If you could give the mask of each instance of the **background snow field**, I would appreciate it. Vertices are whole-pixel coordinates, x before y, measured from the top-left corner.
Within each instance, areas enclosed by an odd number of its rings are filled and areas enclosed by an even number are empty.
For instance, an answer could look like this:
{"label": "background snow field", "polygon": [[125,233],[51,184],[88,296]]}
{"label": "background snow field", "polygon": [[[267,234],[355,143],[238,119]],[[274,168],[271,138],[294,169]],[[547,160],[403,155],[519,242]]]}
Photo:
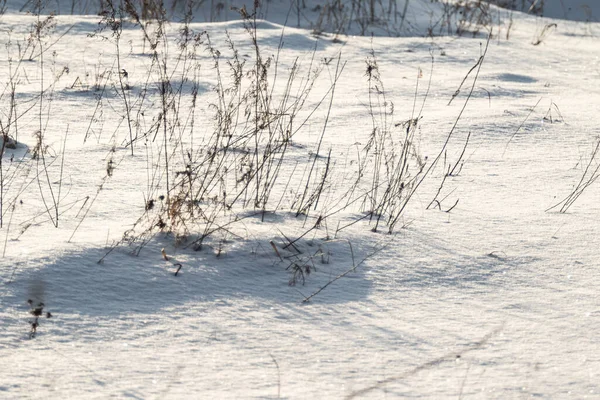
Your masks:
{"label": "background snow field", "polygon": [[443,399],[600,398],[600,196],[598,147],[600,87],[600,6],[595,2],[546,0],[543,11],[527,13],[527,1],[512,10],[488,3],[419,0],[390,2],[360,3],[268,1],[244,21],[229,3],[199,4],[186,22],[183,2],[168,3],[164,22],[136,20],[115,3],[114,14],[98,15],[100,5],[90,1],[37,3],[9,0],[0,17],[0,127],[2,133],[0,261],[0,399],[234,399],[295,399],[404,398]]}

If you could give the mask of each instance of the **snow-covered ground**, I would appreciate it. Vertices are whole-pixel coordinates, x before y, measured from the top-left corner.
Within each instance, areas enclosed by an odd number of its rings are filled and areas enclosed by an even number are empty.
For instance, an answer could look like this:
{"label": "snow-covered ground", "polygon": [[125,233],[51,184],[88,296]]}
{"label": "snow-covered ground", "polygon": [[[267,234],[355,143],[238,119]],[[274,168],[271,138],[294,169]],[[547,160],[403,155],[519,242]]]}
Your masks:
{"label": "snow-covered ground", "polygon": [[[32,26],[46,18],[22,14],[14,1],[0,20],[0,128],[18,136],[16,149],[5,148],[2,165],[2,228],[0,232],[0,398],[113,398],[167,399],[232,398],[412,398],[439,399],[600,398],[600,183],[592,183],[565,213],[550,209],[573,191],[588,166],[594,171],[600,159],[590,161],[599,136],[600,67],[598,23],[572,21],[560,8],[569,1],[548,2],[544,14],[561,19],[546,19],[493,8],[501,20],[486,48],[487,34],[425,37],[434,15],[418,11],[426,8],[443,14],[440,4],[413,0],[404,26],[367,28],[365,36],[324,32],[316,36],[308,23],[282,25],[289,6],[271,2],[273,18],[257,21],[257,41],[264,57],[277,56],[276,99],[297,59],[300,63],[292,98],[311,69],[323,68],[299,115],[309,120],[295,136],[265,214],[238,205],[214,218],[224,227],[208,237],[198,252],[191,245],[203,227],[191,225],[186,239],[156,228],[147,233],[164,204],[166,189],[160,95],[152,53],[139,28],[125,24],[120,41],[120,68],[116,62],[115,37],[105,30],[90,38],[100,19],[94,15],[57,15],[47,33],[31,36]],[[352,183],[373,126],[372,113],[378,125],[386,117],[398,143],[406,132],[403,122],[420,115],[412,149],[428,167],[441,155],[409,202],[392,234],[365,216],[367,196],[316,224],[317,217],[336,210]],[[182,89],[179,123],[167,141],[174,170],[185,169],[186,149],[201,158],[212,132],[217,74],[205,37],[190,67],[182,61],[176,42],[181,23],[171,22],[158,52]],[[250,33],[241,21],[191,22],[193,32],[208,31],[211,45],[220,52],[224,83],[232,80],[225,61],[233,61],[228,36],[249,66],[255,55]],[[293,204],[314,161],[319,179],[330,168],[317,210],[298,216]],[[370,110],[378,90],[369,87],[367,63],[375,55],[387,104]],[[153,132],[134,142],[132,157],[123,93],[141,126],[135,133]],[[312,268],[305,281],[290,285],[293,262]],[[445,171],[459,161],[464,148],[462,170],[444,179]],[[32,309],[45,304],[34,336]],[[199,94],[195,109],[190,108],[192,80]],[[40,130],[43,134],[41,157],[33,159]],[[600,16],[600,7],[592,5],[589,12]],[[207,199],[205,209],[217,207]]]}

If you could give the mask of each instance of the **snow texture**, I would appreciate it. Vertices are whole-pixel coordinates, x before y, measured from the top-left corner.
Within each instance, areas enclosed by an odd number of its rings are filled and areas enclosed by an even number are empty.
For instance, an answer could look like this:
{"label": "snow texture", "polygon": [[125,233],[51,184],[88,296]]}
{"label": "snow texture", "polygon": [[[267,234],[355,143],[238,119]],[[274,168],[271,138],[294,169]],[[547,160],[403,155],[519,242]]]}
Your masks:
{"label": "snow texture", "polygon": [[[288,4],[273,1],[257,25],[258,41],[264,55],[279,53],[279,69],[288,72],[298,58],[305,72],[311,59],[327,63],[307,101],[308,111],[329,94],[338,58],[346,64],[337,83],[320,155],[331,149],[335,175],[322,202],[333,206],[351,183],[352,162],[372,131],[366,59],[375,54],[387,99],[395,105],[394,123],[409,120],[423,104],[415,145],[429,162],[437,156],[465,103],[466,107],[440,161],[414,195],[393,234],[371,231],[374,222],[364,218],[335,235],[336,229],[366,216],[361,209],[349,207],[286,248],[315,224],[316,215],[303,216],[283,207],[256,214],[252,208],[237,211],[236,229],[216,233],[197,251],[173,234],[156,229],[145,244],[118,242],[144,213],[148,198],[164,191],[164,181],[148,176],[159,170],[162,139],[138,141],[131,156],[111,35],[90,37],[101,19],[79,1],[80,15],[70,15],[71,4],[63,4],[42,47],[25,47],[36,15],[26,15],[14,0],[0,19],[1,122],[9,121],[10,83],[17,83],[18,146],[4,149],[0,277],[0,399],[57,399],[400,398],[445,399],[600,398],[600,203],[600,184],[592,183],[565,214],[550,208],[570,194],[583,174],[597,142],[600,71],[598,44],[600,7],[588,2],[587,18],[581,18],[582,1],[573,1],[569,13],[561,9],[566,1],[546,1],[545,18],[493,7],[499,18],[469,99],[475,73],[471,73],[457,96],[450,100],[486,48],[487,32],[427,37],[434,13],[442,13],[441,3],[411,0],[405,27],[349,29],[343,34],[313,32],[318,13],[308,5],[299,28]],[[121,62],[132,99],[142,93],[152,60],[139,28],[127,25],[123,30]],[[252,64],[254,48],[242,21],[223,17],[216,22],[191,22],[193,32],[208,31],[213,45],[229,60],[227,34],[247,62]],[[212,58],[204,52],[198,55],[198,115],[192,140],[200,144],[215,123],[209,117],[217,83]],[[313,162],[328,108],[322,105],[295,139],[290,155],[298,166]],[[447,165],[457,161],[469,137],[460,173],[446,178],[438,202],[427,210],[443,180]],[[291,260],[302,258],[313,270],[292,286]],[[174,20],[166,26],[171,41],[170,63],[177,63],[176,37],[182,25]],[[46,164],[33,158],[42,114]],[[44,307],[34,338],[29,300]],[[57,228],[49,188],[56,194],[60,187]],[[277,186],[274,197],[290,202],[283,187]],[[104,82],[108,82],[99,111],[98,93]],[[155,101],[159,86],[148,86],[149,98]],[[302,300],[335,280],[307,302]]]}

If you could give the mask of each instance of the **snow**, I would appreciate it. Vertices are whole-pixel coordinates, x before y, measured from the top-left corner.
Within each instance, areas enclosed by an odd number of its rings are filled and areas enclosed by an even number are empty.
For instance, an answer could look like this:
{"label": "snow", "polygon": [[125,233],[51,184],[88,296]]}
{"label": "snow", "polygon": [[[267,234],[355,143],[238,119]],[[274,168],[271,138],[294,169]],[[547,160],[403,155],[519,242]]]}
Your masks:
{"label": "snow", "polygon": [[598,6],[592,2],[584,0],[546,0],[544,3],[543,15],[550,18],[565,19],[576,21],[593,22],[598,22],[600,15],[598,11]]}
{"label": "snow", "polygon": [[[326,99],[296,137],[272,204],[265,216],[248,207],[217,218],[220,223],[231,223],[231,230],[215,232],[197,252],[190,245],[194,231],[186,243],[159,229],[144,237],[146,200],[165,192],[164,175],[153,176],[161,162],[162,139],[137,142],[132,157],[116,71],[114,40],[87,36],[98,26],[99,16],[57,14],[55,30],[44,40],[43,69],[38,49],[20,56],[36,16],[22,14],[14,1],[0,20],[0,43],[7,51],[0,55],[0,122],[7,124],[10,104],[10,75],[16,73],[19,146],[4,151],[0,278],[0,398],[167,398],[433,398],[437,399],[600,398],[600,355],[599,186],[594,182],[565,214],[549,209],[569,194],[580,179],[598,139],[597,103],[600,98],[600,61],[597,51],[599,24],[560,12],[557,2],[549,2],[543,18],[515,12],[507,41],[509,11],[493,8],[504,17],[490,42],[470,99],[473,72],[451,104],[447,104],[486,47],[486,34],[424,37],[432,19],[417,10],[426,8],[440,13],[437,3],[411,0],[407,28],[373,28],[374,37],[327,33],[314,37],[308,16],[301,26],[283,26],[289,5],[275,2],[256,30],[263,55],[276,54],[281,39],[279,91],[296,59],[301,60],[299,79],[305,76],[315,47],[314,61],[329,60],[308,99],[303,115]],[[354,178],[357,154],[372,130],[365,59],[374,51],[388,100],[394,103],[393,123],[409,120],[424,103],[415,143],[417,151],[430,162],[437,156],[461,110],[467,104],[442,159],[415,194],[392,235],[382,226],[377,233],[358,205],[338,213],[285,249],[316,223],[317,213],[297,217],[284,187],[289,175],[294,188],[303,181],[301,170],[312,162],[324,124],[338,55],[345,66],[337,83],[318,164],[321,174],[327,152],[332,149],[332,175],[319,206],[326,212],[334,210]],[[199,98],[194,132],[183,144],[200,146],[213,128],[211,102],[216,101],[214,60],[203,50],[197,53]],[[139,29],[127,25],[123,31],[121,60],[132,99],[141,92],[152,61]],[[192,22],[194,32],[208,31],[213,45],[230,61],[226,32],[250,65],[254,49],[242,21]],[[49,185],[41,162],[32,158],[39,126],[40,84],[46,89],[41,107]],[[444,180],[439,207],[427,208],[440,186],[447,165],[457,161],[470,131],[461,172]],[[312,267],[304,282],[289,285],[293,259]],[[156,101],[159,90],[154,83],[150,87],[145,130],[162,107]],[[32,338],[28,299],[53,316],[41,319]],[[174,41],[181,24],[169,23],[169,65],[175,65],[178,53]],[[116,245],[140,218],[134,232],[142,241]],[[100,111],[94,84],[109,82]],[[55,228],[50,188],[58,196],[60,214]],[[325,286],[309,302],[302,301]],[[189,89],[181,103],[189,104]],[[356,222],[337,234],[335,229]]]}

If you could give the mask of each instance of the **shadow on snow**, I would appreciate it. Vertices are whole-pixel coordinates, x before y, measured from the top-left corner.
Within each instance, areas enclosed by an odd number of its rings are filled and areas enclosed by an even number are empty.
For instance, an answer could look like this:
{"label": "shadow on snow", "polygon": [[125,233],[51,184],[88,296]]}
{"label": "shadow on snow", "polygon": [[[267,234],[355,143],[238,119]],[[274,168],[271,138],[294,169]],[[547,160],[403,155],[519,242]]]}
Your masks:
{"label": "shadow on snow", "polygon": [[[292,274],[287,269],[293,258],[281,262],[267,241],[233,240],[222,245],[221,255],[217,257],[218,243],[208,244],[200,251],[182,250],[167,262],[162,258],[160,248],[165,247],[168,253],[174,252],[170,246],[172,239],[164,238],[154,240],[144,248],[138,257],[127,253],[125,248],[119,248],[112,253],[99,265],[97,261],[107,253],[106,249],[94,248],[67,254],[55,260],[41,259],[31,260],[26,267],[20,267],[9,285],[3,285],[6,290],[3,300],[16,308],[26,308],[28,299],[38,302],[44,302],[52,313],[58,315],[66,313],[113,317],[124,314],[155,313],[162,309],[194,303],[242,299],[275,304],[300,304],[303,299],[352,266],[352,261],[346,243],[329,244],[330,264],[323,264],[320,257],[315,258],[313,271],[307,276],[305,286],[300,279],[295,287],[287,285]],[[334,283],[313,300],[315,304],[331,304],[357,301],[367,296],[371,285],[359,268],[356,272]],[[313,254],[320,249],[316,241],[297,244],[306,255]],[[175,263],[182,263],[182,268],[178,276],[174,275]]]}

